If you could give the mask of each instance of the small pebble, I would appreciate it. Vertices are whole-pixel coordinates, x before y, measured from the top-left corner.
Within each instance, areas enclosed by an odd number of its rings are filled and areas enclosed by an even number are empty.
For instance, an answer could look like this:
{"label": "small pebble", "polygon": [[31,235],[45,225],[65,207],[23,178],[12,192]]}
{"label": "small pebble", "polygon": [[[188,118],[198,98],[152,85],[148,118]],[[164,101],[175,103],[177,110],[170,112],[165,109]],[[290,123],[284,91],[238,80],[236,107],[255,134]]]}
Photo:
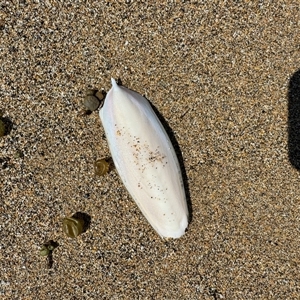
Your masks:
{"label": "small pebble", "polygon": [[104,99],[104,95],[102,91],[97,91],[95,95],[100,101]]}
{"label": "small pebble", "polygon": [[43,245],[40,250],[40,255],[43,256],[48,256],[51,250],[47,248],[49,247],[45,246],[47,245]]}
{"label": "small pebble", "polygon": [[99,106],[100,102],[99,102],[98,98],[95,98],[97,97],[91,95],[87,95],[85,98],[84,102],[84,106],[87,107],[85,108],[91,111],[95,111]]}
{"label": "small pebble", "polygon": [[100,159],[94,162],[94,167],[95,175],[100,176],[102,176],[106,174],[107,172],[108,174],[110,164],[104,159]]}
{"label": "small pebble", "polygon": [[63,233],[64,231],[66,235],[72,238],[75,238],[83,232],[84,226],[84,220],[80,219],[77,219],[73,217],[67,217],[63,219]]}
{"label": "small pebble", "polygon": [[55,248],[58,247],[58,243],[55,242],[51,240],[49,241],[45,243],[44,243],[40,249],[40,255],[42,256],[46,256],[50,255]]}

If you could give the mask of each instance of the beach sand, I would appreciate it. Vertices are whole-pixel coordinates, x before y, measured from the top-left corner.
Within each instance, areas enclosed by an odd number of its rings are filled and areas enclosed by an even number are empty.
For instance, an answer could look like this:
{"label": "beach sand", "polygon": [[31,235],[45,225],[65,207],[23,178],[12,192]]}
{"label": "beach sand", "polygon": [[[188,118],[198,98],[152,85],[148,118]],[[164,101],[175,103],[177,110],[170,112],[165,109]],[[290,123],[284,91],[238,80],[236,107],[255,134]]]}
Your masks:
{"label": "beach sand", "polygon": [[[8,128],[6,136],[0,138],[0,295],[1,299],[267,299],[300,299],[299,253],[300,241],[299,179],[300,161],[300,63],[299,1],[293,1],[228,1],[156,1],[63,1],[2,1],[0,7],[0,108]],[[145,96],[164,119],[182,165],[187,196],[192,217],[186,234],[180,239],[162,240],[147,222],[126,190],[115,169],[102,177],[94,176],[93,162],[98,159],[111,156],[97,111],[87,116],[83,114],[83,101],[87,88],[109,91],[111,77],[121,80],[123,85]],[[85,213],[91,220],[87,231],[73,240],[62,232],[62,219],[77,212]],[[49,269],[47,258],[39,255],[40,247],[51,239],[59,245],[52,253],[53,263]]]}

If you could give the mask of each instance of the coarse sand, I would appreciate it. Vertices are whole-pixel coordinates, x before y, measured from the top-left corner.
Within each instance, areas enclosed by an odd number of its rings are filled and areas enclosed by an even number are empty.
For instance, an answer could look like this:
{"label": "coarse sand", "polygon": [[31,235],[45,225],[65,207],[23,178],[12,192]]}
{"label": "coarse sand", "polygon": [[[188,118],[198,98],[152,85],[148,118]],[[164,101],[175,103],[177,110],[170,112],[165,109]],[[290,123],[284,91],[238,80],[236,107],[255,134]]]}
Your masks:
{"label": "coarse sand", "polygon": [[[300,86],[300,1],[97,1],[14,0],[0,2],[0,107],[8,132],[0,140],[0,299],[110,299],[300,299]],[[97,111],[90,114],[83,114],[83,101],[87,89],[110,90],[110,77],[118,78],[123,85],[145,96],[164,120],[181,162],[192,218],[185,236],[175,240],[162,240],[147,222],[124,187],[115,169],[102,177],[95,176],[93,166],[97,159],[110,156],[103,128]],[[89,228],[74,240],[62,232],[62,218],[81,212],[90,218]],[[47,257],[40,255],[41,245],[52,239],[59,246],[53,250],[51,269]]]}

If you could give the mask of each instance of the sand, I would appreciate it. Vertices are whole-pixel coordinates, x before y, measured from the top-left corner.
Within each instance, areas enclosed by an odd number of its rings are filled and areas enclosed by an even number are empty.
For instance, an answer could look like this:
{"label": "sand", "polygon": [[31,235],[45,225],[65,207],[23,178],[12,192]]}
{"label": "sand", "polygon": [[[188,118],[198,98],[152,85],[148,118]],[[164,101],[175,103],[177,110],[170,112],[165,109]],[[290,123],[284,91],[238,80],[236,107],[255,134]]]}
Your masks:
{"label": "sand", "polygon": [[[300,245],[299,175],[300,165],[300,14],[298,1],[101,1],[22,1],[1,1],[0,9],[0,108],[8,126],[8,134],[0,139],[0,299],[290,299],[300,299],[299,249]],[[182,163],[187,196],[191,209],[192,218],[186,233],[181,239],[162,240],[147,222],[124,187],[115,169],[102,178],[94,175],[93,163],[97,159],[110,156],[103,128],[97,112],[87,115],[82,114],[85,92],[88,88],[109,91],[111,77],[121,80],[123,85],[146,96],[164,119]],[[62,231],[62,219],[77,212],[87,213],[91,220],[88,230],[75,239],[68,238]],[[53,251],[53,266],[49,268],[46,257],[40,256],[39,249],[49,239],[59,244]]]}

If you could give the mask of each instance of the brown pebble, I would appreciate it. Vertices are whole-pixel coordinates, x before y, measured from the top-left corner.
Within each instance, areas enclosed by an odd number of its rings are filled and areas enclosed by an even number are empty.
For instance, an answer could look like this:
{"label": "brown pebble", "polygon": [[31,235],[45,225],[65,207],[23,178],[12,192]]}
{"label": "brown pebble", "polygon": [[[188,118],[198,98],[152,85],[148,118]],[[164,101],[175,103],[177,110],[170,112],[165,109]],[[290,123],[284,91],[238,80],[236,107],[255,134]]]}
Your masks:
{"label": "brown pebble", "polygon": [[72,238],[74,238],[81,234],[83,232],[84,224],[84,220],[80,219],[77,219],[73,217],[67,217],[63,219],[63,230],[66,234],[68,236]]}
{"label": "brown pebble", "polygon": [[102,91],[97,91],[95,95],[100,101],[104,99],[104,96]]}
{"label": "brown pebble", "polygon": [[95,175],[100,176],[102,176],[106,174],[107,172],[108,174],[110,164],[104,159],[100,159],[96,161],[95,160],[94,165]]}
{"label": "brown pebble", "polygon": [[84,102],[84,106],[89,110],[91,111],[95,111],[99,106],[100,102],[99,102],[98,98],[95,98],[97,97],[91,95],[87,95],[85,98]]}

